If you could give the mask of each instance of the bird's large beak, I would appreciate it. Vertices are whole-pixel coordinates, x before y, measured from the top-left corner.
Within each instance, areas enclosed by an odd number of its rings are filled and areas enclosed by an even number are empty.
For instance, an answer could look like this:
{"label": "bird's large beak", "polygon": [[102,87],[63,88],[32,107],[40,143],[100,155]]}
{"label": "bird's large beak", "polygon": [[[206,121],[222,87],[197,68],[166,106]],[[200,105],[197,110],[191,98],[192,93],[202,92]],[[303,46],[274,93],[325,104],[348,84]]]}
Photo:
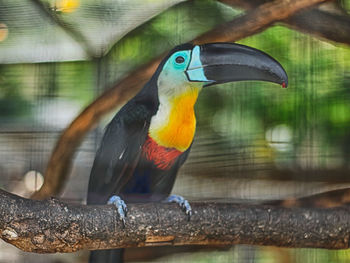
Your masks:
{"label": "bird's large beak", "polygon": [[287,87],[288,83],[288,78],[286,73],[281,64],[268,55],[256,49],[242,45],[230,43],[212,43],[193,47],[191,55],[191,60],[186,72],[189,81],[205,82],[204,86],[208,86],[216,84],[236,81],[251,80],[256,80],[272,82]]}

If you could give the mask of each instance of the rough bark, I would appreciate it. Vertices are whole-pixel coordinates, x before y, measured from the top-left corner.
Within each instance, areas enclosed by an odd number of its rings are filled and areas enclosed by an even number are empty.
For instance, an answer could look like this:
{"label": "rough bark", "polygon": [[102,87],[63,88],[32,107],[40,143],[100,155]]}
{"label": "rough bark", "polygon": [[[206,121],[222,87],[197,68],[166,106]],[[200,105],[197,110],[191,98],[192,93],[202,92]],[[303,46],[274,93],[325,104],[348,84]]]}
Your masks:
{"label": "rough bark", "polygon": [[82,249],[92,250],[97,249],[175,245],[231,245],[236,244],[269,245],[284,247],[303,247],[337,249],[344,249],[349,247],[350,226],[350,207],[328,208],[289,208],[267,205],[244,205],[224,203],[193,203],[192,207],[194,212],[190,222],[176,204],[153,203],[139,204],[130,204],[125,228],[117,218],[116,209],[112,206],[89,206],[64,204],[56,199],[41,201],[26,199],[5,192],[0,190],[0,231],[2,239],[25,251],[41,253],[72,252]]}
{"label": "rough bark", "polygon": [[[36,199],[43,199],[49,196],[58,194],[62,189],[71,166],[73,157],[76,149],[80,144],[87,132],[93,128],[103,116],[135,95],[151,76],[162,57],[162,55],[136,70],[123,79],[112,88],[100,96],[79,115],[62,134],[57,143],[50,158],[45,174],[45,180],[43,185],[40,190],[32,196]],[[198,44],[206,42],[225,41],[235,41],[261,31],[276,21],[286,18],[301,10],[325,1],[326,0],[307,0],[289,1],[285,0],[271,3],[267,3],[221,26],[204,34],[193,40],[193,42]]]}

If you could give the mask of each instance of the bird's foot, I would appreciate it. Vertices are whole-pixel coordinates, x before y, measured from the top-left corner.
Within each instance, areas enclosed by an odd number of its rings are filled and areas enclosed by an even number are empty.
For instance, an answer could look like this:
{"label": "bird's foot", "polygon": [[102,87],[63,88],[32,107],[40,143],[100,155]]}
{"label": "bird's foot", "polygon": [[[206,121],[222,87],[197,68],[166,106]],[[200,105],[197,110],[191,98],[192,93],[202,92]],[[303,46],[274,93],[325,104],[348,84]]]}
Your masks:
{"label": "bird's foot", "polygon": [[188,217],[188,219],[189,221],[192,215],[192,209],[189,203],[186,199],[181,196],[177,195],[172,195],[168,197],[164,202],[169,203],[173,202],[177,203],[186,214]]}
{"label": "bird's foot", "polygon": [[119,216],[119,218],[122,222],[125,227],[125,222],[127,211],[127,207],[125,203],[120,197],[116,195],[112,195],[114,196],[111,196],[107,203],[108,204],[114,204],[117,209]]}

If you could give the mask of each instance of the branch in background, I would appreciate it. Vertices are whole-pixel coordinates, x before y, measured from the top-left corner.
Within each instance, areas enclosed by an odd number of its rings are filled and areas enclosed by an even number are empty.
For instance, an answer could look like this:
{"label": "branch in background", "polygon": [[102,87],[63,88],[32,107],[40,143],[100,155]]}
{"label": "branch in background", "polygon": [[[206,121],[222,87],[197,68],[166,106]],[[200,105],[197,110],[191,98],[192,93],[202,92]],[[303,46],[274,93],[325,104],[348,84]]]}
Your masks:
{"label": "branch in background", "polygon": [[293,15],[299,11],[327,1],[321,0],[299,0],[297,1],[276,1],[268,2],[249,11],[245,14],[225,24],[225,26],[220,26],[197,38],[194,42],[197,43],[209,42],[208,39],[214,38],[217,42],[235,41],[242,38],[242,33],[246,37],[262,31],[275,22],[285,19]]}
{"label": "branch in background", "polygon": [[[112,88],[103,94],[85,109],[70,125],[63,133],[59,139],[50,158],[47,169],[45,173],[45,180],[43,185],[40,190],[32,196],[36,199],[43,199],[60,193],[69,173],[75,151],[80,144],[87,132],[97,125],[100,119],[109,112],[124,103],[137,93],[154,72],[162,57],[161,56],[136,70],[122,80]],[[207,42],[224,41],[222,40],[233,42],[261,31],[278,20],[291,16],[296,12],[322,2],[325,0],[307,0],[289,1],[285,0],[268,3],[241,16],[204,34],[193,40],[196,44]]]}
{"label": "branch in background", "polygon": [[344,249],[349,247],[350,228],[350,207],[344,207],[324,209],[314,208],[287,208],[274,206],[252,205],[240,205],[225,203],[191,203],[194,213],[190,221],[176,204],[153,203],[137,204],[130,204],[125,229],[118,219],[116,209],[112,206],[90,206],[65,204],[55,199],[40,201],[25,199],[0,190],[0,230],[2,239],[25,251],[41,253],[72,252],[83,249],[105,249],[127,247],[138,247],[172,245],[232,245],[236,244],[269,245],[284,247],[303,247],[337,249]]}
{"label": "branch in background", "polygon": [[345,44],[350,45],[350,16],[348,15],[333,14],[325,11],[315,9],[313,10],[301,12],[296,16],[295,16],[283,21],[287,23],[291,28],[296,29],[302,32],[307,33],[312,35],[326,40],[330,40],[337,43],[341,43]]}
{"label": "branch in background", "polygon": [[[290,17],[281,21],[288,26],[292,28],[300,31],[323,39],[328,40],[339,43],[350,45],[350,16],[345,12],[340,12],[338,7],[338,11],[330,12],[327,10],[322,10],[315,8],[314,9],[301,11]],[[250,10],[255,8],[262,4],[269,2],[265,0],[219,0],[219,1],[231,6],[245,9]]]}
{"label": "branch in background", "polygon": [[135,71],[121,81],[115,86],[104,93],[86,108],[79,115],[61,135],[54,149],[45,172],[45,180],[43,185],[38,192],[34,193],[32,198],[37,199],[44,199],[50,196],[59,194],[62,189],[67,178],[68,177],[75,151],[78,148],[87,132],[94,128],[102,117],[117,106],[122,104],[129,100],[132,95],[141,88],[153,73],[159,63],[160,57]]}
{"label": "branch in background", "polygon": [[318,207],[327,208],[338,207],[346,204],[350,204],[350,188],[341,189],[329,191],[322,193],[296,199],[289,199],[278,201],[274,201],[266,202],[266,204],[277,205],[288,207]]}

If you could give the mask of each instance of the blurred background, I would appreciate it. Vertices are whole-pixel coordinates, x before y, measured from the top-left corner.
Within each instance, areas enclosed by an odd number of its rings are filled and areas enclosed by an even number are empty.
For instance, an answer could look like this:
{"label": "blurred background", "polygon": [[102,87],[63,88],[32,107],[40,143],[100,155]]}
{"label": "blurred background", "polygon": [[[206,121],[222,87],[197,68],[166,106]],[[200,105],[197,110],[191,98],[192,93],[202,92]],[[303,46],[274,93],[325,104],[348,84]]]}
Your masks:
{"label": "blurred background", "polygon": [[[231,20],[244,12],[213,0],[186,1],[182,0],[84,0],[0,0],[0,188],[27,197],[42,186],[44,173],[52,150],[60,134],[79,113],[97,97],[133,69],[179,44],[184,43],[226,21]],[[244,39],[239,42],[262,50],[274,57],[283,65],[289,76],[289,88],[285,89],[269,83],[247,82],[221,85],[203,90],[196,106],[198,124],[195,141],[188,161],[179,173],[173,192],[184,196],[190,200],[202,200],[215,199],[229,201],[250,200],[268,200],[296,198],[335,189],[348,188],[350,184],[350,53],[349,46],[324,41],[276,24],[261,33]],[[139,256],[134,250],[126,255],[130,262],[142,262],[145,257],[155,262],[311,262],[350,262],[350,252],[313,249],[288,249],[242,246],[202,249],[196,248],[177,248],[177,252],[161,248],[152,252],[142,251]],[[74,164],[61,198],[67,202],[84,203],[91,166],[105,126],[118,109],[103,119],[99,126],[87,135],[75,155]],[[87,251],[71,254],[40,255],[22,252],[0,240],[0,262],[86,262]],[[345,10],[350,10],[350,0],[340,2]]]}

